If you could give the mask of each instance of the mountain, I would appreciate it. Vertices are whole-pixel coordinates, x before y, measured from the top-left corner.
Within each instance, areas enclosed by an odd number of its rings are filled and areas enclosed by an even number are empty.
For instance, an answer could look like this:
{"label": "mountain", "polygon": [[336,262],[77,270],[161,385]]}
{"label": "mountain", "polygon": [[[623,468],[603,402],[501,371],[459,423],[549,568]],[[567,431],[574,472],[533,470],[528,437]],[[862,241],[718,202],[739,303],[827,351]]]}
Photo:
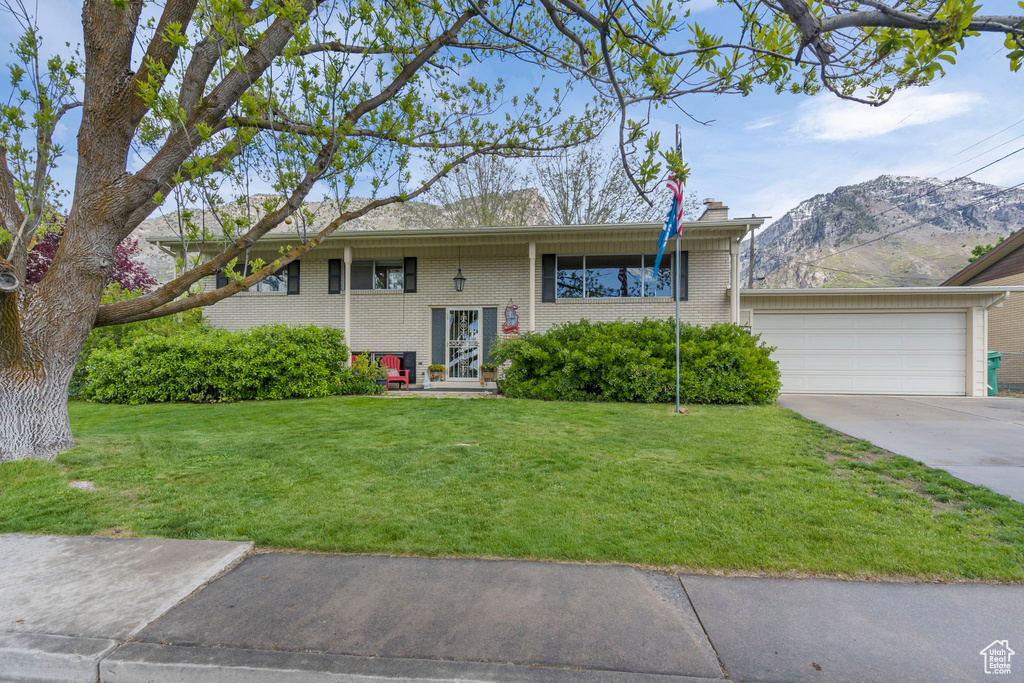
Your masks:
{"label": "mountain", "polygon": [[[972,250],[978,244],[993,244],[1024,225],[1024,189],[1006,189],[965,178],[954,181],[904,176],[883,175],[871,181],[844,187],[803,201],[758,234],[755,239],[755,287],[927,286],[941,283],[967,264]],[[740,251],[744,285],[748,278],[749,240]]]}

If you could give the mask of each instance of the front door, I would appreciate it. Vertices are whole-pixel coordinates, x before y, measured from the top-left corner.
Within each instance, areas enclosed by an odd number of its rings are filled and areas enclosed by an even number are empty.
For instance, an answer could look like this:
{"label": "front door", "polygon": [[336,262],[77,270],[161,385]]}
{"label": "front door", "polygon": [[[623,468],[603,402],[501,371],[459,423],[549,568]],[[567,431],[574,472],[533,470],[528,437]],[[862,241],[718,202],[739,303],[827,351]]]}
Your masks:
{"label": "front door", "polygon": [[448,308],[447,313],[447,378],[454,381],[465,380],[474,380],[478,378],[480,355],[480,330],[481,314],[479,308]]}

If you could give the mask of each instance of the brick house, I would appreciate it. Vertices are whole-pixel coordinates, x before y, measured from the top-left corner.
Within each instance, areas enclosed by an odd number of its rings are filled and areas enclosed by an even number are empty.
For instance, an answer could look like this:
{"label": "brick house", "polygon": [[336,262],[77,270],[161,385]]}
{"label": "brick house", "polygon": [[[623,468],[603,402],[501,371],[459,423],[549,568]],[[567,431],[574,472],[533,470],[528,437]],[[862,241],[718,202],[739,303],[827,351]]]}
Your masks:
{"label": "brick house", "polygon": [[[398,355],[414,383],[421,382],[429,364],[446,365],[446,383],[475,382],[494,342],[518,316],[518,330],[543,332],[555,324],[582,319],[598,320],[668,318],[675,314],[672,284],[674,242],[667,248],[659,278],[653,279],[653,265],[661,224],[644,224],[442,229],[412,225],[398,229],[376,226],[334,232],[316,249],[260,284],[203,310],[208,323],[220,328],[240,329],[271,322],[326,325],[342,328],[352,352]],[[683,321],[705,325],[739,320],[739,244],[749,232],[762,225],[763,218],[729,219],[726,206],[712,201],[699,220],[683,224],[680,310]],[[281,246],[295,243],[295,232],[280,229],[265,236],[248,258],[271,261]],[[149,241],[180,258],[183,243],[178,237],[152,237]],[[224,275],[203,282],[208,290],[226,282]],[[460,291],[453,279],[460,273],[466,279]]]}
{"label": "brick house", "polygon": [[[396,354],[414,383],[421,383],[429,364],[445,365],[447,387],[476,382],[496,339],[504,335],[549,329],[552,325],[582,319],[600,321],[674,317],[672,278],[675,266],[669,247],[658,279],[652,272],[661,224],[541,226],[486,228],[433,228],[412,202],[349,223],[300,260],[248,290],[204,309],[206,320],[215,327],[239,329],[272,322],[329,325],[343,329],[351,350],[375,355]],[[1024,350],[1020,329],[1024,297],[1008,295],[1024,291],[1024,276],[991,268],[998,275],[989,281],[979,272],[999,254],[1024,245],[1024,231],[965,270],[971,286],[878,288],[742,289],[739,284],[739,243],[765,220],[759,217],[729,219],[727,207],[711,201],[699,219],[682,224],[680,319],[688,323],[736,322],[748,327],[776,350],[784,391],[793,393],[985,396],[987,350]],[[273,260],[281,247],[296,243],[298,225],[294,222],[263,237],[248,259]],[[183,241],[177,237],[149,237],[160,249],[181,258]],[[226,283],[224,275],[208,278],[202,285],[209,290]]]}

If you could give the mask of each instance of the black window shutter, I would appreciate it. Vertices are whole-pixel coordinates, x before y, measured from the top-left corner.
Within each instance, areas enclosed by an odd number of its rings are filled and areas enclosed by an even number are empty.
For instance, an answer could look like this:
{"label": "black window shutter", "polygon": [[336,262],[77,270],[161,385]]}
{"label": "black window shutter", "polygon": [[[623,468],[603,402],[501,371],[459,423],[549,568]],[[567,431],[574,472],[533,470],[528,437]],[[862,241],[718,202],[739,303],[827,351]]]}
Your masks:
{"label": "black window shutter", "polygon": [[435,308],[431,310],[431,364],[446,364],[445,354],[446,332],[446,310],[442,308]]}
{"label": "black window shutter", "polygon": [[410,384],[416,383],[416,352],[403,352],[401,368],[409,371],[409,380]]}
{"label": "black window shutter", "polygon": [[492,363],[490,355],[497,336],[497,308],[483,308],[483,325],[482,334],[483,356],[483,363]]}
{"label": "black window shutter", "polygon": [[218,289],[223,287],[228,284],[228,278],[226,274],[222,270],[216,272],[216,288]]}
{"label": "black window shutter", "polygon": [[556,259],[555,254],[542,254],[542,302],[554,302],[556,289],[556,274],[555,270],[556,264]]}
{"label": "black window shutter", "polygon": [[404,260],[404,293],[416,293],[417,289],[417,257],[406,257]]}
{"label": "black window shutter", "polygon": [[682,251],[680,254],[680,269],[679,291],[680,301],[688,301],[688,251]]}
{"label": "black window shutter", "polygon": [[300,294],[300,260],[295,260],[288,264],[287,295],[296,295]]}
{"label": "black window shutter", "polygon": [[339,294],[341,290],[342,270],[341,263],[341,259],[328,259],[328,294]]}

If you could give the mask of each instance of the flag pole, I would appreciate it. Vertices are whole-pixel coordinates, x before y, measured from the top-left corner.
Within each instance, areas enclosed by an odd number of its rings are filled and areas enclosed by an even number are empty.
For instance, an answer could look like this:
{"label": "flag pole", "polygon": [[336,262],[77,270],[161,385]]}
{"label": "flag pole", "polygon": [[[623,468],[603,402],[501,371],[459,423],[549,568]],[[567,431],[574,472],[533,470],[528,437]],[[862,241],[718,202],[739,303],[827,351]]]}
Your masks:
{"label": "flag pole", "polygon": [[[676,253],[674,265],[675,277],[675,288],[676,348],[675,368],[676,380],[675,394],[676,404],[676,414],[680,413],[680,303],[681,239],[681,229],[677,223],[676,236]],[[682,158],[682,147],[680,127],[677,123],[675,127],[676,141],[676,151]]]}

